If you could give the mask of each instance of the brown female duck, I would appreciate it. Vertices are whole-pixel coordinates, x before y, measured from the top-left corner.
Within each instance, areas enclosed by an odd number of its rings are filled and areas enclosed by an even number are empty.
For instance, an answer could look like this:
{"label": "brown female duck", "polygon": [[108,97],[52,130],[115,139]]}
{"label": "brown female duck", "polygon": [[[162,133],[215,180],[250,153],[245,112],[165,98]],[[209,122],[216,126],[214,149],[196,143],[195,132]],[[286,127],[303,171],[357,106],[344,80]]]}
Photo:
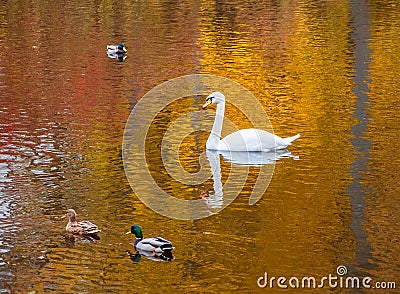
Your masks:
{"label": "brown female duck", "polygon": [[72,209],[68,209],[66,215],[69,219],[69,221],[66,227],[66,231],[73,234],[82,235],[95,235],[100,232],[101,232],[96,225],[89,221],[83,221],[77,222],[76,219],[76,212]]}

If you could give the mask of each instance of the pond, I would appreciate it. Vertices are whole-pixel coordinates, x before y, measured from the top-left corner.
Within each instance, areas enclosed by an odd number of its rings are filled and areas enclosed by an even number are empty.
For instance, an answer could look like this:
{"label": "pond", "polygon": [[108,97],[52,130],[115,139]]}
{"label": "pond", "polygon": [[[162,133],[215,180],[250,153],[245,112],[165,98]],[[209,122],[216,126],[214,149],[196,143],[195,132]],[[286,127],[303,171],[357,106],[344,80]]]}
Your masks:
{"label": "pond", "polygon": [[[400,241],[399,145],[400,4],[395,0],[301,1],[125,1],[93,0],[69,1],[18,0],[0,2],[0,255],[0,293],[145,293],[178,292],[222,293],[226,292],[257,293],[278,288],[278,277],[285,277],[284,287],[293,288],[304,277],[315,277],[318,288],[322,277],[371,277],[370,287],[393,288],[395,282],[399,287]],[[180,219],[157,213],[142,201],[142,194],[154,195],[142,176],[128,180],[124,161],[123,134],[131,113],[147,93],[162,83],[188,75],[212,75],[222,77],[241,85],[257,98],[257,104],[242,98],[243,107],[251,106],[246,114],[230,102],[226,104],[223,136],[230,133],[229,123],[240,129],[252,127],[249,115],[257,117],[255,104],[262,108],[275,134],[282,137],[302,134],[284,153],[265,164],[237,164],[240,159],[207,153],[205,145],[215,116],[215,105],[200,111],[209,92],[223,90],[210,87],[175,101],[156,115],[146,139],[146,165],[132,170],[135,176],[147,168],[159,188],[177,198],[205,203],[210,212],[203,218]],[[157,262],[144,257],[133,260],[127,254],[135,237],[125,234],[133,224],[139,224],[147,237],[159,235],[173,242],[175,259],[170,262]],[[70,207],[76,209],[79,219],[93,221],[102,231],[97,242],[86,242],[65,233],[66,219],[61,218]],[[169,128],[176,128],[177,155],[163,159],[162,142]],[[105,46],[124,42],[128,51],[124,60],[108,58]],[[193,175],[193,182],[184,183],[172,178],[165,163],[172,168],[179,163],[186,172]],[[249,204],[256,183],[265,183],[262,195]],[[329,286],[327,281],[322,287],[352,292],[343,285]],[[163,99],[157,96],[152,102],[157,103]],[[260,178],[266,167],[267,178]]]}

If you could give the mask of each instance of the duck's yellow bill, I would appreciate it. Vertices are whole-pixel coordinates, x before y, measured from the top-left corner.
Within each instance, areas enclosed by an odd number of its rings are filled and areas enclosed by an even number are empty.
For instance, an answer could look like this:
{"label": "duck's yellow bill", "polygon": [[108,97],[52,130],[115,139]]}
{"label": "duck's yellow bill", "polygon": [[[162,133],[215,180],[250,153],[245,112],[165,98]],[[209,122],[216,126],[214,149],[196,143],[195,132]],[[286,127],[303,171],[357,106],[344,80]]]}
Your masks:
{"label": "duck's yellow bill", "polygon": [[131,234],[131,232],[129,231],[124,234]]}
{"label": "duck's yellow bill", "polygon": [[211,101],[213,100],[207,100],[206,102],[202,107],[202,109],[204,109],[213,102]]}

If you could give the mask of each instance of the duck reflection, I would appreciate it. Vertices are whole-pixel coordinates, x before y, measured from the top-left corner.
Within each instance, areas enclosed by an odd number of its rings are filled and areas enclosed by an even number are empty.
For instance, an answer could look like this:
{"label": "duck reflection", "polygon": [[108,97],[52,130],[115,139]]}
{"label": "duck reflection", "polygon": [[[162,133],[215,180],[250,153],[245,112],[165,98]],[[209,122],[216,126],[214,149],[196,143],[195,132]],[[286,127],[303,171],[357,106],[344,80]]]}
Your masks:
{"label": "duck reflection", "polygon": [[126,58],[127,57],[126,54],[111,53],[107,53],[107,55],[108,57],[113,59],[117,59],[118,62],[124,62],[124,61]]}
{"label": "duck reflection", "polygon": [[133,253],[128,250],[126,252],[127,254],[134,263],[138,263],[141,261],[141,257],[143,256],[148,259],[155,261],[159,261],[164,262],[170,261],[174,259],[174,257],[172,254],[172,252],[167,252],[160,255],[159,256],[151,254],[151,252],[141,250],[137,250],[135,251],[137,252]]}
{"label": "duck reflection", "polygon": [[79,235],[69,234],[65,234],[64,237],[65,243],[67,248],[74,248],[77,244],[96,243],[101,238],[97,235]]}

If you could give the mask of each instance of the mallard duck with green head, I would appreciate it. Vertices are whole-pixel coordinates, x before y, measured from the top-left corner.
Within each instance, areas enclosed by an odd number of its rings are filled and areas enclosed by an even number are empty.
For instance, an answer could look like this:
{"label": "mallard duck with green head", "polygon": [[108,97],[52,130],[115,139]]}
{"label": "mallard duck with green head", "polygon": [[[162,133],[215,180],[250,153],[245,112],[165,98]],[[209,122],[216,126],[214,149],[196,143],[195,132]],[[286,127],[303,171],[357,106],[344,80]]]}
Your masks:
{"label": "mallard duck with green head", "polygon": [[138,225],[133,225],[130,230],[127,234],[133,233],[136,237],[135,241],[134,241],[133,245],[136,251],[141,254],[148,257],[150,256],[154,257],[158,257],[164,260],[172,260],[173,258],[172,251],[175,247],[172,246],[171,242],[161,237],[143,238],[143,233],[142,228]]}
{"label": "mallard duck with green head", "polygon": [[112,55],[113,54],[125,54],[127,51],[126,47],[125,49],[125,44],[121,43],[117,45],[107,45],[107,53]]}

